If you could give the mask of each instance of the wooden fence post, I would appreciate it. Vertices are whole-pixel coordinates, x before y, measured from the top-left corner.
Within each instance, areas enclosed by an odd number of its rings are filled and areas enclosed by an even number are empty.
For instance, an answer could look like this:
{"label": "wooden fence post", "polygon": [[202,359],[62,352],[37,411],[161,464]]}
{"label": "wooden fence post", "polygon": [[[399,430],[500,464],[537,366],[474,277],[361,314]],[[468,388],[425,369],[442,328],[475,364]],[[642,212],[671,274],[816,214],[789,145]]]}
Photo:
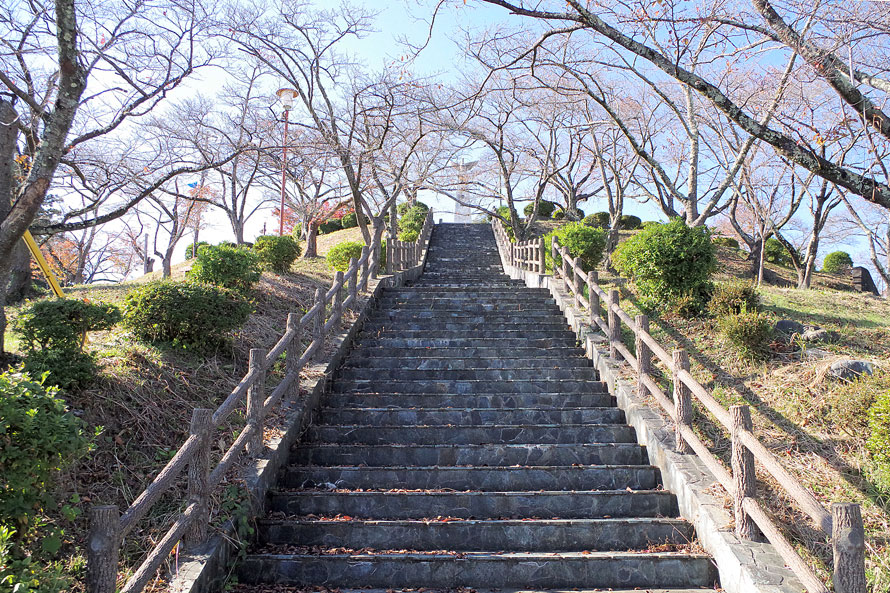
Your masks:
{"label": "wooden fence post", "polygon": [[609,342],[610,358],[617,359],[619,355],[617,351],[616,344],[621,340],[621,334],[620,319],[617,314],[613,309],[613,305],[616,306],[619,304],[619,291],[613,288],[609,293],[608,309],[607,313],[609,333]]}
{"label": "wooden fence post", "polygon": [[263,450],[264,420],[262,410],[265,397],[265,383],[266,373],[263,367],[266,353],[263,349],[255,348],[249,351],[249,372],[257,371],[257,376],[248,389],[247,396],[247,421],[254,424],[255,428],[253,435],[249,438],[246,444],[246,449],[248,457],[256,457]]}
{"label": "wooden fence post", "polygon": [[675,441],[678,452],[686,454],[692,452],[691,448],[681,436],[681,426],[691,427],[692,413],[691,395],[689,389],[679,378],[679,371],[684,370],[688,371],[690,367],[687,352],[682,349],[673,350],[673,385],[675,412]]}
{"label": "wooden fence post", "polygon": [[386,241],[386,260],[385,271],[387,275],[392,273],[394,262],[393,264],[394,245],[397,239],[391,238]]}
{"label": "wooden fence post", "polygon": [[573,261],[574,286],[575,298],[575,303],[580,310],[583,306],[583,285],[582,276],[579,270],[579,265],[576,257]]}
{"label": "wooden fence post", "polygon": [[835,503],[831,504],[833,561],[834,566],[833,581],[835,593],[866,593],[865,560],[865,538],[860,506],[854,503]]}
{"label": "wooden fence post", "polygon": [[302,353],[302,328],[299,316],[292,312],[288,314],[287,323],[287,331],[293,330],[294,334],[287,348],[286,355],[285,376],[295,375],[291,388],[291,400],[294,401],[299,397],[300,391],[299,363]]}
{"label": "wooden fence post", "polygon": [[745,540],[754,540],[757,536],[756,524],[744,509],[743,502],[745,498],[752,498],[756,496],[756,485],[755,462],[753,453],[742,444],[740,435],[743,430],[751,431],[753,427],[749,406],[743,405],[734,405],[730,407],[732,448],[731,455],[731,465],[735,490],[734,505],[735,531],[738,538]]}
{"label": "wooden fence post", "polygon": [[325,295],[323,289],[317,287],[315,295],[313,307],[320,303],[320,309],[314,318],[313,323],[313,340],[317,345],[316,351],[313,355],[313,358],[317,358],[322,353],[324,342],[324,330],[326,311],[326,305],[324,301]]}
{"label": "wooden fence post", "polygon": [[545,241],[543,237],[539,238],[538,251],[538,273],[542,275],[546,273],[546,252]]}
{"label": "wooden fence post", "polygon": [[555,280],[559,278],[559,266],[557,262],[558,254],[558,246],[557,239],[555,236],[551,238],[551,243],[550,247],[551,253],[551,257],[553,264],[553,276]]}
{"label": "wooden fence post", "polygon": [[190,428],[190,435],[199,437],[200,445],[189,462],[188,471],[188,501],[199,503],[199,510],[194,516],[186,531],[183,540],[186,546],[192,548],[203,542],[207,536],[207,531],[210,515],[208,503],[209,489],[212,418],[213,410],[202,408],[195,408],[193,412]]}
{"label": "wooden fence post", "polygon": [[369,276],[368,276],[370,261],[370,254],[368,246],[362,246],[361,259],[363,262],[361,272],[360,290],[363,292],[367,290]]}
{"label": "wooden fence post", "polygon": [[343,292],[344,274],[342,271],[336,271],[332,287],[337,289],[334,292],[331,318],[335,319],[334,326],[335,326],[340,322],[342,315]]}
{"label": "wooden fence post", "polygon": [[652,352],[648,346],[641,337],[643,332],[649,333],[649,319],[647,315],[641,314],[635,317],[635,323],[638,330],[635,339],[635,353],[638,363],[637,394],[640,398],[649,396],[649,391],[644,382],[644,378],[650,375],[652,368]]}
{"label": "wooden fence post", "polygon": [[87,580],[86,585],[87,593],[115,593],[120,549],[120,514],[117,505],[98,505],[90,507],[89,537],[87,548]]}
{"label": "wooden fence post", "polygon": [[595,323],[594,319],[601,316],[601,302],[599,294],[592,288],[594,284],[598,286],[598,272],[594,270],[588,273],[588,281],[590,284],[589,288],[592,301],[590,301],[591,317],[592,324]]}
{"label": "wooden fence post", "polygon": [[568,259],[569,255],[567,247],[561,246],[560,248],[560,252],[562,263],[561,268],[561,274],[563,281],[565,291],[569,294],[572,277],[570,274]]}
{"label": "wooden fence post", "polygon": [[348,280],[347,293],[348,297],[353,297],[353,301],[352,305],[353,309],[357,308],[355,303],[357,291],[357,279],[359,272],[359,267],[356,258],[352,257],[350,260],[348,270]]}

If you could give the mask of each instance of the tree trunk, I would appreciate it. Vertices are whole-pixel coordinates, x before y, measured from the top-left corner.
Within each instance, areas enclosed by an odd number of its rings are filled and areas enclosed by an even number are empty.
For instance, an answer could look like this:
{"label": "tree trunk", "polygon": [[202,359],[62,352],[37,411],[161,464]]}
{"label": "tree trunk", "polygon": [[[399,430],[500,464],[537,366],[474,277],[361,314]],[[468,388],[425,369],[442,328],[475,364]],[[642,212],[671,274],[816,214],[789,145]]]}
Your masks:
{"label": "tree trunk", "polygon": [[165,279],[170,278],[172,273],[172,252],[167,252],[162,259],[162,277]]}
{"label": "tree trunk", "polygon": [[[18,116],[11,102],[0,96],[0,224],[4,221],[10,212],[15,188],[14,160],[16,149],[17,129],[14,123]],[[15,256],[16,248],[9,259],[0,257],[0,360],[4,356],[4,334],[6,327],[5,305],[7,301],[7,292],[13,282],[7,282]]]}
{"label": "tree trunk", "polygon": [[306,250],[302,258],[314,258],[318,257],[317,252],[317,248],[318,222],[312,222],[307,224],[306,233],[307,231],[306,240]]}
{"label": "tree trunk", "polygon": [[10,304],[16,303],[24,299],[31,293],[32,285],[31,260],[30,251],[22,239],[14,249],[10,259],[10,266],[8,274],[9,281],[6,287],[6,302]]}
{"label": "tree trunk", "polygon": [[244,225],[242,221],[235,219],[231,220],[233,230],[235,237],[235,241],[238,246],[244,244]]}

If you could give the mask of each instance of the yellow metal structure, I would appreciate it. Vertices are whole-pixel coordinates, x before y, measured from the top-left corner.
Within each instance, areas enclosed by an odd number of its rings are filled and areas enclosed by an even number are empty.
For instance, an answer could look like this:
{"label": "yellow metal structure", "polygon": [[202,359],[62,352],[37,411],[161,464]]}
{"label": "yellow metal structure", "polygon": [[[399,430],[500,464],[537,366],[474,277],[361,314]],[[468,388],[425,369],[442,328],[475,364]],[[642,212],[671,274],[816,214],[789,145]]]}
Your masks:
{"label": "yellow metal structure", "polygon": [[59,283],[55,275],[46,261],[30,231],[26,230],[23,236],[23,239],[27,245],[31,253],[47,280],[56,296],[61,298],[65,296]]}

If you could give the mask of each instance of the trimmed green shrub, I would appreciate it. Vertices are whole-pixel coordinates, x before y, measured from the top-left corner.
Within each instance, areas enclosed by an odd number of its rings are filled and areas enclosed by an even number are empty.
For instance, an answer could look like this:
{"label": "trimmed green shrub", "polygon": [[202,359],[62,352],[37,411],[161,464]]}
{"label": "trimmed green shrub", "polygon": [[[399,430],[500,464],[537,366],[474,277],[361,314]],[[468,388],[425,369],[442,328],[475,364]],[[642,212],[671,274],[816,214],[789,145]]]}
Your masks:
{"label": "trimmed green shrub", "polygon": [[[550,201],[544,200],[540,200],[538,203],[537,214],[539,219],[548,219],[552,217],[557,208],[556,204]],[[526,205],[523,211],[526,218],[531,217],[534,210],[534,202],[533,202]]]}
{"label": "trimmed green shrub", "polygon": [[69,413],[63,400],[59,398],[57,388],[45,386],[42,380],[35,380],[20,367],[0,373],[0,451],[0,522],[23,530],[35,515],[54,504],[50,496],[52,475],[67,466],[71,461],[88,450],[90,442],[82,420]]}
{"label": "trimmed green shrub", "polygon": [[744,358],[751,360],[764,360],[769,357],[769,347],[773,339],[774,321],[770,315],[762,312],[742,310],[739,314],[722,316],[718,321],[718,327],[724,339]]}
{"label": "trimmed green shrub", "polygon": [[319,225],[318,230],[319,234],[327,234],[341,230],[343,228],[341,220],[337,219],[330,219],[323,222]]}
{"label": "trimmed green shrub", "polygon": [[209,245],[209,243],[201,241],[196,244],[195,243],[191,243],[186,247],[185,252],[185,260],[193,259],[195,256],[197,251],[199,251],[201,247]]}
{"label": "trimmed green shrub", "polygon": [[[606,232],[602,229],[591,227],[579,222],[565,224],[545,235],[545,249],[548,269],[552,270],[554,264],[552,260],[550,247],[553,237],[557,238],[560,245],[565,246],[573,258],[579,258],[580,265],[586,271],[592,271],[598,266],[602,259],[607,239]],[[562,266],[562,258],[557,254],[556,266]]]}
{"label": "trimmed green shrub", "polygon": [[606,229],[610,227],[610,216],[608,212],[599,212],[588,215],[581,221],[587,226]]}
{"label": "trimmed green shrub", "polygon": [[710,278],[717,265],[715,248],[711,242],[709,230],[705,227],[689,227],[678,217],[665,224],[649,226],[619,245],[612,257],[612,263],[620,273],[633,279],[643,308],[652,311],[664,310],[683,299],[683,315],[688,316],[700,313],[707,304],[711,289]]}
{"label": "trimmed green shrub", "polygon": [[169,343],[175,347],[199,352],[210,350],[224,344],[227,333],[240,327],[247,319],[252,310],[250,304],[237,292],[205,284],[187,282],[161,281],[148,283],[129,292],[125,298],[124,324],[138,339],[152,343]]}
{"label": "trimmed green shrub", "polygon": [[302,240],[302,223],[296,223],[291,231],[291,235],[294,239],[298,241]]}
{"label": "trimmed green shrub", "polygon": [[257,253],[246,249],[221,244],[217,246],[205,246],[200,249],[194,263],[186,276],[191,280],[201,283],[209,284],[245,293],[249,291],[261,278],[260,257]]}
{"label": "trimmed green shrub", "polygon": [[[22,550],[21,541],[17,546],[14,537],[17,531],[0,524],[0,591],[16,593],[55,593],[72,590],[73,578],[66,571],[62,561],[46,562],[31,550]],[[42,541],[60,540],[59,533],[50,529]]]}
{"label": "trimmed green shrub", "polygon": [[743,311],[754,311],[758,310],[760,303],[759,295],[754,286],[750,283],[742,281],[732,281],[734,282],[720,283],[715,286],[708,305],[709,312],[716,317],[739,314]]}
{"label": "trimmed green shrub", "polygon": [[626,230],[636,230],[641,228],[642,222],[640,218],[634,215],[623,215],[620,219],[620,225],[621,229]]}
{"label": "trimmed green shrub", "polygon": [[645,229],[663,224],[662,222],[658,221],[643,221],[641,224],[641,228]]}
{"label": "trimmed green shrub", "polygon": [[355,212],[350,212],[345,214],[341,219],[341,225],[343,229],[354,228],[358,226],[358,219]]}
{"label": "trimmed green shrub", "polygon": [[791,266],[793,262],[791,256],[788,252],[783,244],[775,238],[771,237],[766,242],[764,250],[764,259],[768,262],[776,264],[785,267]]}
{"label": "trimmed green shrub", "polygon": [[408,211],[412,209],[416,209],[421,210],[425,215],[429,210],[429,206],[424,203],[419,201],[415,201],[412,205],[410,202],[404,202],[397,205],[397,213],[400,218],[404,216]]}
{"label": "trimmed green shrub", "polygon": [[740,245],[737,239],[730,237],[722,236],[718,235],[714,235],[711,239],[712,243],[716,246],[728,247],[730,248],[739,249]]}
{"label": "trimmed green shrub", "polygon": [[565,211],[563,209],[559,209],[553,213],[552,218],[554,220],[564,220],[566,215]]}
{"label": "trimmed green shrub", "polygon": [[844,271],[846,271],[853,267],[853,262],[849,253],[842,251],[835,251],[826,256],[823,263],[823,272],[835,274]]}
{"label": "trimmed green shrub", "polygon": [[498,207],[495,211],[499,217],[500,216],[509,222],[511,214],[509,206],[504,205]]}
{"label": "trimmed green shrub", "polygon": [[345,272],[348,268],[350,259],[354,257],[357,261],[360,258],[364,243],[356,241],[346,241],[338,244],[329,250],[326,256],[327,265],[332,269]]}
{"label": "trimmed green shrub", "polygon": [[302,252],[298,242],[290,236],[265,235],[257,237],[252,249],[259,257],[261,269],[273,271],[280,274],[288,271],[293,263]]}
{"label": "trimmed green shrub", "polygon": [[14,329],[21,338],[24,351],[44,350],[81,349],[87,332],[92,331],[109,329],[121,320],[121,312],[115,305],[104,303],[91,303],[80,299],[57,298],[38,301],[25,308],[14,323]]}
{"label": "trimmed green shrub", "polygon": [[26,371],[36,378],[48,372],[47,383],[69,390],[87,385],[96,377],[98,366],[92,355],[82,350],[87,331],[108,330],[121,320],[121,312],[115,305],[101,303],[90,303],[82,300],[61,298],[38,301],[24,309],[13,325],[13,329],[21,337]]}
{"label": "trimmed green shrub", "polygon": [[415,241],[419,235],[425,221],[429,208],[418,202],[417,205],[407,209],[400,217],[398,221],[399,231],[399,240],[404,241]]}

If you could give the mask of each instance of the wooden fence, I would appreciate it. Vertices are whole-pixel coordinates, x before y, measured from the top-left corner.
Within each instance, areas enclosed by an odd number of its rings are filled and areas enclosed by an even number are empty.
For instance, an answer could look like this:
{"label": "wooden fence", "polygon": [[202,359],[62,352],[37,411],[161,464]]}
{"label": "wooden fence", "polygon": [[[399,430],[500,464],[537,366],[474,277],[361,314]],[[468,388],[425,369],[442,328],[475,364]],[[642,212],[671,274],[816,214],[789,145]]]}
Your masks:
{"label": "wooden fence", "polygon": [[[600,328],[608,339],[610,357],[626,362],[636,374],[637,393],[643,397],[651,394],[672,420],[675,428],[677,450],[683,453],[695,453],[733,499],[735,533],[741,539],[750,540],[756,538],[758,528],[810,593],[828,593],[829,590],[797,552],[757,500],[755,462],[760,464],[778,483],[830,541],[833,551],[833,584],[836,593],[866,593],[864,532],[860,507],[853,503],[833,503],[829,512],[782,464],[780,460],[753,434],[749,406],[737,405],[726,409],[691,374],[686,350],[678,349],[669,354],[649,333],[649,320],[645,314],[631,318],[619,305],[619,290],[613,289],[607,293],[598,285],[597,271],[585,271],[554,236],[550,247],[553,264],[552,277],[558,287],[562,287],[578,308],[587,311],[589,325]],[[731,435],[731,471],[726,469],[694,432],[692,426],[692,400],[693,396]],[[492,224],[499,248],[505,259],[518,269],[546,274],[543,239],[514,244],[510,240],[501,222],[493,219]],[[653,355],[671,372],[673,401],[652,377]],[[632,331],[635,339],[634,353],[621,340],[623,322]]]}
{"label": "wooden fence", "polygon": [[[243,453],[252,459],[263,450],[264,419],[283,398],[294,400],[300,395],[300,370],[322,352],[327,336],[339,329],[344,309],[355,307],[360,293],[367,291],[369,281],[378,277],[380,243],[378,239],[370,248],[365,245],[359,259],[352,258],[346,272],[337,272],[330,290],[317,289],[312,307],[300,318],[294,312],[288,315],[285,332],[271,350],[250,349],[248,372],[215,411],[208,409],[193,409],[188,438],[156,477],[121,515],[116,505],[95,505],[90,510],[90,528],[87,550],[87,593],[116,593],[119,556],[123,541],[187,467],[188,471],[188,504],[169,529],[121,589],[121,593],[140,593],[181,540],[186,547],[196,546],[207,538],[210,515],[209,497]],[[387,241],[387,271],[400,271],[420,263],[432,232],[433,214],[429,211],[417,241],[411,243]],[[212,434],[246,398],[246,424],[215,466],[211,469]],[[285,355],[284,376],[280,383],[267,394],[266,374],[282,354]],[[310,339],[308,346],[302,349],[302,339],[307,333]]]}

